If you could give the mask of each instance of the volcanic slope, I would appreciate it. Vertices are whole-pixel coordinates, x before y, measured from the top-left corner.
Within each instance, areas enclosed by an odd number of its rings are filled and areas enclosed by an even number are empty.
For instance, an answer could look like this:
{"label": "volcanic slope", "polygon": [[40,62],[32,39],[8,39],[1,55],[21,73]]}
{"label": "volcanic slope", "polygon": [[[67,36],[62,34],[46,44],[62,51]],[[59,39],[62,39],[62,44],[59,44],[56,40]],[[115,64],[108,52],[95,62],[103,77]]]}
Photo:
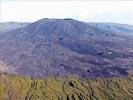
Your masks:
{"label": "volcanic slope", "polygon": [[133,74],[133,36],[122,36],[111,31],[106,31],[99,28],[95,26],[89,25],[83,22],[72,19],[45,19],[45,18],[30,24],[28,26],[11,31],[4,33],[0,33],[0,62],[2,62],[1,66],[3,71],[10,73],[14,73],[22,75],[40,76],[51,75],[76,75],[85,77],[92,76],[108,76],[117,75],[115,76]]}

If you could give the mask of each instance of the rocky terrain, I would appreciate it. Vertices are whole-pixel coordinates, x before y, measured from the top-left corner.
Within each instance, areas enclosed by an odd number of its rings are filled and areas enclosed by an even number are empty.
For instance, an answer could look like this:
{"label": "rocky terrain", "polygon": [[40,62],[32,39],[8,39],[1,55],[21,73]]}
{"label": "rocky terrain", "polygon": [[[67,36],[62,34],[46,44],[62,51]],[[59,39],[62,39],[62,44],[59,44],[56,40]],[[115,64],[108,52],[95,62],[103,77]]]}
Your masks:
{"label": "rocky terrain", "polygon": [[82,79],[76,76],[59,77],[55,77],[51,76],[39,79],[33,79],[30,77],[22,77],[14,75],[4,74],[1,73],[0,76],[0,99],[3,100],[133,100],[133,77],[131,76],[122,77],[102,78],[92,78],[86,79],[82,78]]}
{"label": "rocky terrain", "polygon": [[23,27],[13,30],[6,32],[0,34],[0,70],[4,72],[12,73],[21,75],[25,75],[37,77],[45,76],[50,75],[59,76],[76,75],[84,77],[100,77],[119,76],[133,74],[133,35],[122,35],[118,32],[100,28],[94,25],[82,22],[77,20],[71,19],[49,19],[45,18],[40,20]]}

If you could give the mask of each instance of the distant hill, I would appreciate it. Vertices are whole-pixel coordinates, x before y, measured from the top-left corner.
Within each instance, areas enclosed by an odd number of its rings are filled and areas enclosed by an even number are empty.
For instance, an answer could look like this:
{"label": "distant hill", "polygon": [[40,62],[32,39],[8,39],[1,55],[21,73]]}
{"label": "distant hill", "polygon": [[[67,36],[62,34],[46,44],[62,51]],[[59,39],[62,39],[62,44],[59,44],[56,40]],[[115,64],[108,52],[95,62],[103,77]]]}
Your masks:
{"label": "distant hill", "polygon": [[0,50],[0,60],[2,68],[1,70],[9,73],[13,73],[21,75],[28,75],[36,77],[53,75],[54,76],[59,76],[76,75],[84,77],[102,77],[117,76],[121,76],[131,74],[133,74],[133,36],[123,35],[118,34],[118,32],[111,30],[103,29],[96,26],[87,24],[87,23],[72,19],[49,19],[44,18],[28,25],[28,26],[20,28],[0,34],[0,43],[1,41]]}
{"label": "distant hill", "polygon": [[95,26],[104,30],[107,30],[117,32],[117,34],[124,35],[133,35],[133,25],[120,24],[114,23],[87,23],[90,25]]}
{"label": "distant hill", "polygon": [[2,22],[4,23],[0,23],[0,33],[5,32],[6,32],[20,28],[24,27],[28,25],[29,25],[29,23],[25,23],[15,22]]}
{"label": "distant hill", "polygon": [[64,77],[53,77],[51,76],[39,79],[33,79],[29,77],[24,77],[13,75],[4,74],[0,74],[0,96],[1,100],[133,100],[133,76],[122,77],[102,78],[90,78],[86,79],[82,78],[82,79],[78,77],[74,76]]}

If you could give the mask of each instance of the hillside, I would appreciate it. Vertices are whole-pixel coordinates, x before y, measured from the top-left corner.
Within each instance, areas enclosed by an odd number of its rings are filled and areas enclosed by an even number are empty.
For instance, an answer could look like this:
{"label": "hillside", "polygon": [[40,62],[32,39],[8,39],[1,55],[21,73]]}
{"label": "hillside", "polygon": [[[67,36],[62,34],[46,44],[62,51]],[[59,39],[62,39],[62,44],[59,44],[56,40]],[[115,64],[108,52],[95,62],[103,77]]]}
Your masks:
{"label": "hillside", "polygon": [[15,22],[4,22],[0,23],[0,33],[5,32],[6,32],[20,28],[24,27],[28,25],[29,25],[29,23],[25,23]]}
{"label": "hillside", "polygon": [[39,79],[34,79],[34,80],[29,77],[24,77],[13,75],[5,74],[1,74],[0,77],[0,96],[1,100],[133,100],[133,76],[122,77],[102,78],[91,78],[87,79],[81,78],[75,76],[59,77],[47,77]]}
{"label": "hillside", "polygon": [[28,26],[0,34],[0,62],[1,70],[5,72],[18,74],[21,75],[28,75],[36,77],[51,75],[58,76],[72,75],[76,75],[84,77],[92,77],[92,76],[96,77],[119,76],[133,74],[133,44],[132,46],[133,40],[133,36],[122,36],[112,31],[107,31],[102,29],[95,26],[89,25],[83,22],[77,20],[71,19],[48,19],[44,18],[28,25]]}
{"label": "hillside", "polygon": [[114,23],[87,23],[90,25],[95,26],[104,30],[113,31],[120,35],[125,35],[123,36],[129,35],[133,35],[133,25],[120,24]]}

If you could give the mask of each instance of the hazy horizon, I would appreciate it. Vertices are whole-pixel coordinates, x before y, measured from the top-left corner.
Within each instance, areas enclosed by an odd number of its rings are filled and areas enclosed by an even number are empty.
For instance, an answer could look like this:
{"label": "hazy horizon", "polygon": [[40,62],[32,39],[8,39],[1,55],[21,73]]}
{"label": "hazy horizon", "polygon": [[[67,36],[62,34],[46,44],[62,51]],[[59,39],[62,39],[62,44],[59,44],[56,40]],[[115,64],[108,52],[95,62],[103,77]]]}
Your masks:
{"label": "hazy horizon", "polygon": [[[93,22],[87,21],[87,22],[86,21],[78,20],[78,21],[81,21],[81,22],[86,22],[86,23],[105,23],[105,24],[108,24],[109,23],[109,24],[123,24],[123,25],[129,25],[130,26],[130,25],[133,26],[133,24],[127,24],[127,23],[118,23],[118,22],[94,22],[92,21]],[[42,19],[45,19],[45,18],[42,18],[32,22],[29,21],[29,22],[27,21],[27,22],[25,21],[23,22],[23,21],[5,21],[5,22],[0,22],[0,23],[29,23],[30,24],[30,23],[33,23]],[[48,19],[67,19],[67,18],[48,18]],[[70,18],[70,19],[77,20],[77,19]],[[47,19],[47,18],[46,18]]]}
{"label": "hazy horizon", "polygon": [[0,6],[1,4],[1,19],[0,17],[1,22],[34,22],[43,18],[57,18],[59,19],[70,18],[85,22],[109,22],[113,23],[126,24],[133,25],[133,1],[84,1],[86,0],[82,1],[20,1],[10,1],[2,0]]}

